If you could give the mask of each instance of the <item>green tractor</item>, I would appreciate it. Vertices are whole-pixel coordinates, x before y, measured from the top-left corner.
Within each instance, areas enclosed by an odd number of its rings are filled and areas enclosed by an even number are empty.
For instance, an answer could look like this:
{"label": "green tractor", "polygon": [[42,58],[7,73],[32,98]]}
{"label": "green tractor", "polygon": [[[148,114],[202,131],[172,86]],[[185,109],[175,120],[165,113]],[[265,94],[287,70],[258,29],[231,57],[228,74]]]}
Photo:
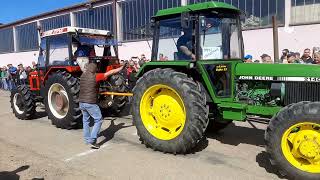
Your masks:
{"label": "green tractor", "polygon": [[257,116],[271,119],[265,133],[266,150],[270,155],[271,164],[275,165],[281,174],[293,179],[320,179],[320,67],[313,65],[291,64],[273,64],[243,63],[244,52],[241,28],[241,14],[240,10],[228,4],[216,2],[206,2],[175,8],[160,10],[152,19],[153,38],[152,61],[145,64],[137,74],[138,80],[134,89],[133,103],[132,108],[133,120],[142,143],[155,150],[175,154],[185,154],[194,148],[204,135],[207,128],[218,130],[224,128],[233,121],[244,121],[251,116]]}

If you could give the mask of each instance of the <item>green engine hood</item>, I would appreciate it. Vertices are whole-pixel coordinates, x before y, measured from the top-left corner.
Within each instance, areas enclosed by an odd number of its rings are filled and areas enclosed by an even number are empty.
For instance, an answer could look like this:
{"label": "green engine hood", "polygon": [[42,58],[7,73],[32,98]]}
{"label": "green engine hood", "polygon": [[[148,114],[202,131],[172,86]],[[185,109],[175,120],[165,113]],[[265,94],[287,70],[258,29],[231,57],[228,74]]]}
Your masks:
{"label": "green engine hood", "polygon": [[248,63],[240,63],[236,65],[235,71],[235,75],[238,76],[260,76],[279,77],[320,77],[320,67],[319,65],[299,64],[268,64]]}

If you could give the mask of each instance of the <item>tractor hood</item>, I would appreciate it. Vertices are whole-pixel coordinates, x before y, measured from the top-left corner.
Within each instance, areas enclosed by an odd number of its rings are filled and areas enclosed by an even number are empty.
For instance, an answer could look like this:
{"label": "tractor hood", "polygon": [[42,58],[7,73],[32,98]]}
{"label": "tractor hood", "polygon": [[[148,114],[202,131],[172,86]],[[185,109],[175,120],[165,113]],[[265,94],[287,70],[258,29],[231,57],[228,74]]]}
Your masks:
{"label": "tractor hood", "polygon": [[316,65],[308,64],[267,64],[247,63],[240,63],[236,65],[235,71],[235,75],[239,77],[240,75],[240,79],[244,79],[261,80],[271,80],[277,77],[289,78],[290,79],[295,79],[299,81],[301,80],[308,81],[315,81],[320,82],[320,66]]}

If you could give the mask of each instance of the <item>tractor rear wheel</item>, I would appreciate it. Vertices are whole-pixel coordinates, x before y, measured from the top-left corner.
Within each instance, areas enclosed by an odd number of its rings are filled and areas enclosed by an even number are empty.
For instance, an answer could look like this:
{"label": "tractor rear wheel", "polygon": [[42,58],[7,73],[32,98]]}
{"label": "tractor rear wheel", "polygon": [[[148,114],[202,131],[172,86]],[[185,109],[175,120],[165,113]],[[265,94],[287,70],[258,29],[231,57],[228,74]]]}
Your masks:
{"label": "tractor rear wheel", "polygon": [[[128,102],[128,97],[124,96],[100,96],[99,99],[99,105],[101,108],[111,112],[111,114],[118,115],[124,108]],[[108,78],[107,82],[102,82],[102,84],[100,84],[100,91],[103,92],[107,91],[112,92],[126,93],[129,92],[129,89],[127,85],[126,86],[126,81],[123,75],[119,74],[115,74]]]}
{"label": "tractor rear wheel", "polygon": [[133,118],[134,123],[141,141],[149,148],[167,153],[186,153],[196,146],[196,145],[203,136],[208,120],[208,110],[206,107],[206,97],[201,85],[196,82],[185,74],[171,69],[155,69],[148,72],[138,80],[133,92],[134,92],[132,108]]}
{"label": "tractor rear wheel", "polygon": [[17,89],[12,90],[10,98],[11,107],[13,111],[13,112],[18,119],[25,120],[30,119],[35,115],[36,111],[36,103],[34,94],[30,91],[29,87],[25,85],[21,85],[16,88]]}
{"label": "tractor rear wheel", "polygon": [[[124,77],[120,74],[117,74],[110,77],[109,80],[113,87],[113,91],[115,92],[119,92],[124,93],[129,92],[129,89],[127,85],[126,86],[126,81]],[[114,96],[113,99],[113,103],[110,108],[113,114],[119,114],[121,111],[125,106],[128,102],[128,97],[124,96]]]}
{"label": "tractor rear wheel", "polygon": [[79,108],[78,99],[80,88],[79,80],[75,77],[68,73],[64,71],[60,72],[56,72],[50,75],[48,79],[45,84],[45,99],[44,99],[46,110],[48,114],[48,118],[52,121],[52,124],[59,128],[68,129],[76,128],[81,121],[81,111]]}
{"label": "tractor rear wheel", "polygon": [[320,180],[320,102],[301,102],[284,108],[274,116],[270,122],[265,134],[266,150],[270,155],[270,162],[278,168],[281,175],[286,176],[290,179],[316,180]]}

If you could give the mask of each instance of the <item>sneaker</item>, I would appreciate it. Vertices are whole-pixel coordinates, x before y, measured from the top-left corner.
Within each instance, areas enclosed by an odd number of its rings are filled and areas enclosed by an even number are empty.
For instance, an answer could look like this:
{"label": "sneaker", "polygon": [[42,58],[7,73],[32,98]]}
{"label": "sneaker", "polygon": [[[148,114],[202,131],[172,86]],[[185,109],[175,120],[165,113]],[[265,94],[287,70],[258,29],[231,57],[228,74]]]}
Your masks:
{"label": "sneaker", "polygon": [[92,149],[99,149],[100,147],[101,146],[96,143],[92,143],[91,146]]}

